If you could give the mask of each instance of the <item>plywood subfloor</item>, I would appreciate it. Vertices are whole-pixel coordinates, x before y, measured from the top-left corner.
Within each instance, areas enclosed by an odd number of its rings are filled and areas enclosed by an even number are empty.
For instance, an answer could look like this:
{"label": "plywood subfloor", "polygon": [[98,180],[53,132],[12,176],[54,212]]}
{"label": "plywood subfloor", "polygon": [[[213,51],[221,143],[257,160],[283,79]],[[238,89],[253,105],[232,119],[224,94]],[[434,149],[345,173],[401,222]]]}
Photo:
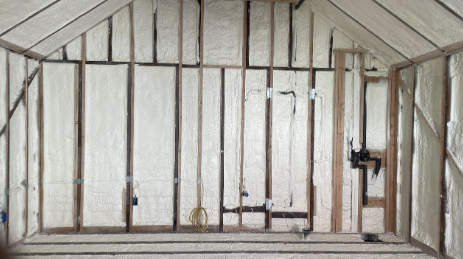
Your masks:
{"label": "plywood subfloor", "polygon": [[350,258],[354,255],[356,259],[368,258],[431,258],[418,249],[405,243],[394,235],[379,235],[383,242],[373,243],[364,243],[358,234],[338,234],[312,233],[307,241],[303,241],[301,233],[160,233],[158,234],[107,234],[65,235],[37,235],[29,239],[23,244],[14,248],[9,252],[17,258],[136,258],[141,259],[150,258],[237,258]]}

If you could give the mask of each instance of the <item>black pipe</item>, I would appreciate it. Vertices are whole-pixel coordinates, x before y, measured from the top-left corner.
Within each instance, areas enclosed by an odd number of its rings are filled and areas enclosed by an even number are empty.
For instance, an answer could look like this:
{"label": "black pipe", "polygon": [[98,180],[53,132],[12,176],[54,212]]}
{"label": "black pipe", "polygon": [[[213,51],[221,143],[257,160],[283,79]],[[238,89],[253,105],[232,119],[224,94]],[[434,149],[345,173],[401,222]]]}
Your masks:
{"label": "black pipe", "polygon": [[368,205],[367,185],[367,165],[358,165],[358,168],[362,170],[363,170],[363,179],[362,181],[363,185],[362,202],[362,203],[364,206]]}

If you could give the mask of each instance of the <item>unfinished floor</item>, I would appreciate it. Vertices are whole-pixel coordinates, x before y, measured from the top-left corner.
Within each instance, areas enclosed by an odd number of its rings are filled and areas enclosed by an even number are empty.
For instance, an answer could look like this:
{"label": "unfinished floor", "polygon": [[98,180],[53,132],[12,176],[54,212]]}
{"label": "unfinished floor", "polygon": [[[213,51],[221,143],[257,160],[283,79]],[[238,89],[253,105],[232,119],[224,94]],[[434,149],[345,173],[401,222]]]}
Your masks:
{"label": "unfinished floor", "polygon": [[379,235],[381,242],[365,243],[358,234],[340,234],[314,233],[310,234],[308,240],[304,241],[301,233],[164,233],[156,234],[119,234],[67,235],[36,235],[10,251],[17,258],[153,258],[217,258],[217,256],[228,258],[348,258],[360,258],[432,258],[417,248],[405,243],[394,235],[383,234]]}

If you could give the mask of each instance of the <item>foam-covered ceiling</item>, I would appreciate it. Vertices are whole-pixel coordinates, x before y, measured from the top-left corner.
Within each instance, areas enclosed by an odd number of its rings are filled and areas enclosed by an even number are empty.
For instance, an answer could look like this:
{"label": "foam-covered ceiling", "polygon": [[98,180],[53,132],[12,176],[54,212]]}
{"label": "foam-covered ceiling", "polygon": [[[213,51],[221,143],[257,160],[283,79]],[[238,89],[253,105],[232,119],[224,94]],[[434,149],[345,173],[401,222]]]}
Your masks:
{"label": "foam-covered ceiling", "polygon": [[[428,56],[450,51],[463,46],[463,0],[457,0],[310,0],[306,0],[303,4],[310,5],[311,9],[353,40],[359,43],[361,47],[366,48],[389,64],[418,62]],[[42,59],[80,35],[134,0],[0,0],[0,46],[2,46],[38,59]],[[274,1],[295,3],[299,0],[276,0]]]}

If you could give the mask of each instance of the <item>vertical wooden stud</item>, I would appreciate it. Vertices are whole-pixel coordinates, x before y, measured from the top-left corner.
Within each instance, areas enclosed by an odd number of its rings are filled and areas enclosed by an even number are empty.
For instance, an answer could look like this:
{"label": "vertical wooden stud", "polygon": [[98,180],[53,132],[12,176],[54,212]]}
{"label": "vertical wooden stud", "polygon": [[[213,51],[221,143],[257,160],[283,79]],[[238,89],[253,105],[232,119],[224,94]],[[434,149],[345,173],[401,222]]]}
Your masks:
{"label": "vertical wooden stud", "polygon": [[[80,88],[80,95],[81,95],[80,99],[81,105],[80,109],[81,117],[81,128],[80,132],[81,132],[80,140],[81,144],[80,155],[80,179],[84,179],[85,174],[85,113],[85,98],[86,64],[86,32],[82,35],[81,60],[81,70],[80,79],[81,83]],[[79,219],[78,218],[79,226],[79,233],[84,228],[83,219],[84,193],[84,185],[80,183],[80,205],[79,203],[80,208]]]}
{"label": "vertical wooden stud", "polygon": [[[313,188],[312,183],[313,169],[314,147],[313,143],[314,129],[314,106],[315,100],[311,100],[309,97],[308,102],[308,116],[307,120],[308,124],[307,131],[307,186],[306,194],[307,202],[307,227],[313,230],[313,224],[312,220],[313,216],[313,212],[311,208],[313,205]],[[310,33],[309,50],[309,87],[308,85],[309,91],[315,88],[314,83],[313,54],[313,48],[314,26],[314,14],[315,13],[311,12],[310,23],[310,28],[309,35]]]}
{"label": "vertical wooden stud", "polygon": [[200,23],[200,79],[198,95],[199,99],[198,112],[198,146],[197,169],[197,208],[202,206],[201,194],[202,190],[201,185],[202,180],[201,177],[202,148],[202,113],[203,91],[203,81],[204,59],[204,42],[203,38],[204,30],[204,4],[205,6],[204,0],[201,0]]}
{"label": "vertical wooden stud", "polygon": [[[130,16],[129,20],[130,24],[130,62],[129,73],[130,77],[128,79],[129,84],[128,91],[128,112],[129,116],[128,121],[128,137],[127,141],[128,157],[128,169],[127,176],[134,178],[133,177],[133,148],[134,126],[134,88],[135,68],[134,64],[135,60],[134,47],[134,21],[133,6],[133,2],[132,2],[129,9],[130,11]],[[128,208],[127,218],[126,225],[126,231],[129,232],[132,230],[133,222],[133,205],[132,201],[133,193],[133,182],[128,182],[127,187],[126,208]]]}

